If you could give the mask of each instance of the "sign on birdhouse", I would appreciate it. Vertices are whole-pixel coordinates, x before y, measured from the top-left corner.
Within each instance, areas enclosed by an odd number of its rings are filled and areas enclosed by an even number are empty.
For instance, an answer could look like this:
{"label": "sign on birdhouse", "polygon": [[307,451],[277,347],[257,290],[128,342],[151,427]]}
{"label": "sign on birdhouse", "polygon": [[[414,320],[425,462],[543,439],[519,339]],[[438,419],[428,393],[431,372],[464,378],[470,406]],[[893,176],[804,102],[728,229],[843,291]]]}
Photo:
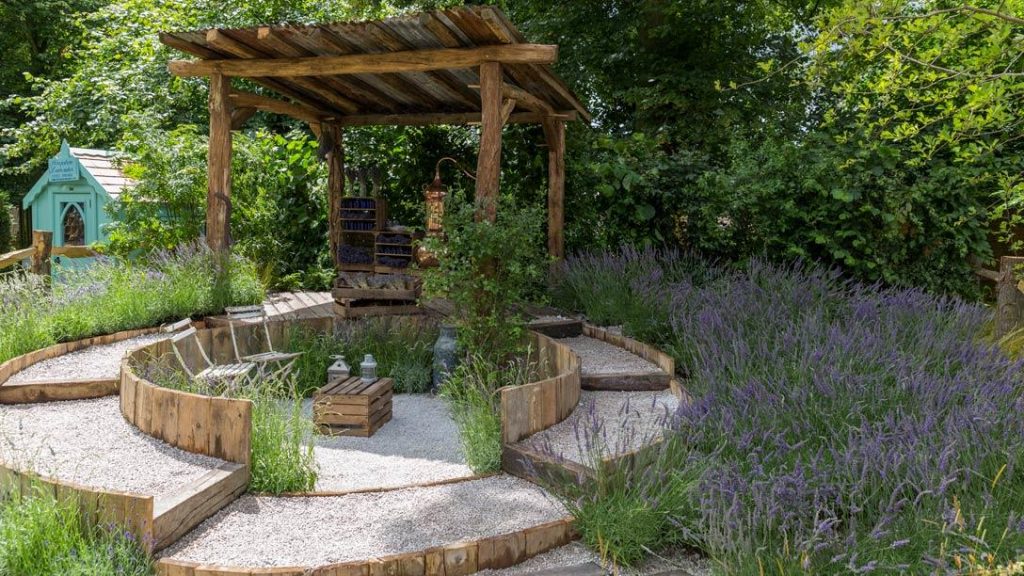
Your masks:
{"label": "sign on birdhouse", "polygon": [[49,181],[54,182],[77,181],[80,177],[78,160],[72,156],[66,141],[62,145],[60,152],[57,156],[49,159]]}

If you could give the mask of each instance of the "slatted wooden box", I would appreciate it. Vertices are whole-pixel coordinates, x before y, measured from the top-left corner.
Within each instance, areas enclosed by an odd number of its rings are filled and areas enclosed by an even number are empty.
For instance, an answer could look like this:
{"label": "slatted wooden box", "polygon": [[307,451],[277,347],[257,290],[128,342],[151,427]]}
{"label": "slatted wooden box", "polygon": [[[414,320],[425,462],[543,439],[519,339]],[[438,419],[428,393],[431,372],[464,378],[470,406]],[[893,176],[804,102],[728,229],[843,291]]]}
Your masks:
{"label": "slatted wooden box", "polygon": [[392,418],[392,397],[393,381],[389,378],[382,378],[366,384],[360,377],[351,377],[343,380],[331,382],[319,390],[314,399],[314,421],[321,434],[369,437]]}

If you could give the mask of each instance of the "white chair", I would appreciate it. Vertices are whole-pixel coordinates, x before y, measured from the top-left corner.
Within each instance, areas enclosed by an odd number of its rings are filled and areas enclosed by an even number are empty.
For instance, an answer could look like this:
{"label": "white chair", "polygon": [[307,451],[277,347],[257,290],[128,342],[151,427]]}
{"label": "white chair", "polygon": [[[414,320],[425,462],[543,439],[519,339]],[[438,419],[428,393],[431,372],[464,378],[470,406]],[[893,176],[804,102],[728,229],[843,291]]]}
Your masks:
{"label": "white chair", "polygon": [[[269,379],[274,381],[283,382],[289,377],[294,368],[296,361],[304,353],[300,352],[287,353],[275,351],[270,334],[266,312],[262,305],[230,307],[225,308],[236,360],[240,362],[252,362],[257,366],[258,377],[261,381]],[[267,350],[263,352],[244,356],[240,353],[235,328],[236,323],[243,324],[261,324],[267,346]]]}
{"label": "white chair", "polygon": [[[202,346],[195,328],[190,326],[185,330],[175,333],[171,338],[172,349],[183,369],[192,379],[207,387],[211,392],[225,395],[251,383],[257,367],[254,362],[241,362],[229,364],[214,364],[205,351]],[[179,347],[191,337],[205,365],[200,370],[196,371],[186,361]]]}

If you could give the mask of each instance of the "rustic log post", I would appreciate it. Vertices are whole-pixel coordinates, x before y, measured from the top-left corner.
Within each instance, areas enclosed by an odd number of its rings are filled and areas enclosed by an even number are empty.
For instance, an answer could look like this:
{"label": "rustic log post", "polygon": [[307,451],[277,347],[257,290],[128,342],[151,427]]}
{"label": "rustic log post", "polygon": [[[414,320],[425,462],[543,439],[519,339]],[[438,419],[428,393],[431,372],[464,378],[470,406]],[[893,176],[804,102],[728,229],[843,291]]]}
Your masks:
{"label": "rustic log post", "polygon": [[550,118],[545,120],[543,125],[548,148],[548,253],[554,260],[560,260],[564,258],[564,201],[565,177],[565,123],[557,119]]}
{"label": "rustic log post", "polygon": [[51,272],[51,264],[50,260],[52,248],[52,242],[53,232],[49,231],[35,230],[32,233],[32,245],[34,249],[31,260],[31,273],[49,277]]}
{"label": "rustic log post", "polygon": [[1010,333],[1024,325],[1024,294],[1018,288],[1018,278],[1015,272],[1016,266],[1024,266],[1024,257],[1002,256],[1000,260],[999,275],[997,285],[996,336],[1000,338]]}
{"label": "rustic log post", "polygon": [[341,239],[341,223],[340,218],[341,200],[344,195],[345,180],[344,161],[343,132],[337,124],[323,124],[321,128],[321,138],[329,139],[330,147],[326,159],[328,163],[329,225],[330,248],[335,268],[339,265],[339,250]]}
{"label": "rustic log post", "polygon": [[476,219],[495,222],[498,201],[503,121],[502,116],[502,73],[501,64],[497,62],[485,62],[480,67],[480,88],[482,112],[482,121],[480,131],[480,144],[477,168],[476,195]]}
{"label": "rustic log post", "polygon": [[230,79],[220,74],[212,74],[210,78],[209,107],[210,125],[208,156],[208,185],[206,235],[209,247],[216,252],[226,252],[230,249],[231,175],[232,142],[231,125]]}

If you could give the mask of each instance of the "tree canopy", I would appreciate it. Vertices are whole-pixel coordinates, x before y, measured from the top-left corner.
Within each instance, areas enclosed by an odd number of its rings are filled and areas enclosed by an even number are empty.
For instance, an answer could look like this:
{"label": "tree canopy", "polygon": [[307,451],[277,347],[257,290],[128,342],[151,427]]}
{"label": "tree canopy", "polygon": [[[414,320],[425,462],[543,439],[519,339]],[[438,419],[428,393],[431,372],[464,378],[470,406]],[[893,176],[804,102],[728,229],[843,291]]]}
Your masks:
{"label": "tree canopy", "polygon": [[[864,278],[969,294],[978,292],[967,260],[992,258],[992,237],[999,252],[1015,248],[1024,191],[1021,143],[1024,26],[1021,0],[988,0],[966,5],[935,0],[863,2],[855,0],[594,0],[584,11],[572,0],[510,0],[498,3],[531,41],[560,44],[558,71],[596,114],[592,125],[570,125],[567,137],[567,241],[570,248],[667,242],[729,259],[758,255],[813,258],[839,265]],[[176,55],[156,39],[160,30],[373,18],[460,2],[419,0],[299,1],[41,0],[0,6],[0,20],[16,33],[1,38],[6,56],[0,72],[0,186],[18,199],[64,137],[77,146],[120,148],[132,155],[141,193],[170,205],[171,220],[160,220],[144,203],[128,200],[114,246],[162,246],[196,235],[203,210],[206,91],[204,80],[170,77],[165,63]],[[238,139],[238,156],[267,174],[238,165],[237,194],[253,205],[234,213],[239,249],[266,260],[268,279],[300,279],[327,265],[326,246],[272,234],[294,216],[323,206],[323,175],[309,131],[288,119],[258,113]],[[442,154],[473,166],[476,133],[464,128],[352,128],[345,136],[351,166],[380,173],[384,192],[402,219],[414,221],[423,215],[419,194]],[[527,204],[541,202],[545,192],[543,136],[536,127],[506,127],[502,192]],[[316,233],[325,226],[323,210],[301,225]],[[468,189],[470,183],[454,172],[445,179]]]}

